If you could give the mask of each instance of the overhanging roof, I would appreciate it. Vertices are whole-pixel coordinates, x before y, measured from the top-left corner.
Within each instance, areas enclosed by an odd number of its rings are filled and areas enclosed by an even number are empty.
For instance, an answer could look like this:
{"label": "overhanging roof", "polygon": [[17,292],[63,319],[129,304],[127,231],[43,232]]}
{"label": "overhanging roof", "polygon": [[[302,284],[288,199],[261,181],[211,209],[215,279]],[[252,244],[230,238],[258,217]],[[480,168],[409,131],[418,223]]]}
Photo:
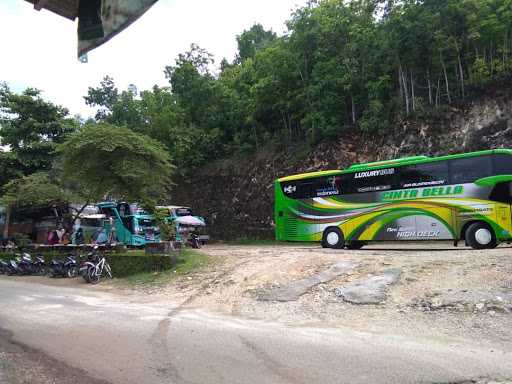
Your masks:
{"label": "overhanging roof", "polygon": [[78,26],[78,57],[81,58],[93,49],[103,44],[122,31],[130,25],[146,12],[157,0],[103,0],[99,1],[85,0],[24,0],[34,5],[35,10],[47,9],[52,12],[70,20],[79,19]]}
{"label": "overhanging roof", "polygon": [[68,19],[73,20],[78,16],[78,10],[79,0],[26,0],[34,5],[34,9],[39,10],[46,9]]}

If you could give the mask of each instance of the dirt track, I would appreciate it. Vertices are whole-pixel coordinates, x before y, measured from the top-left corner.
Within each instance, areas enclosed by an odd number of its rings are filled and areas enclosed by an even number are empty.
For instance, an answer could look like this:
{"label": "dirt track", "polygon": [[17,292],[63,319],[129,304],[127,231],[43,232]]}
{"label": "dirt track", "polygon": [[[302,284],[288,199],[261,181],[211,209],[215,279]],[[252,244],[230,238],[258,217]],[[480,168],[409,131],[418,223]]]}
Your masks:
{"label": "dirt track", "polygon": [[[46,284],[120,293],[147,302],[169,302],[181,309],[194,308],[248,318],[275,321],[291,325],[345,327],[368,332],[424,337],[447,341],[469,339],[484,346],[495,346],[512,351],[512,303],[506,300],[512,298],[512,247],[503,245],[494,250],[477,251],[466,248],[454,248],[451,243],[394,244],[372,245],[358,251],[340,250],[327,250],[315,245],[250,246],[210,245],[200,250],[211,258],[212,263],[201,271],[174,279],[168,286],[144,286],[133,289],[120,289],[114,282],[91,286],[83,283],[82,279],[51,279],[36,277],[11,277]],[[372,277],[390,269],[399,269],[401,273],[397,282],[390,286],[385,303],[374,305],[359,305],[346,302],[335,294],[335,290]],[[280,302],[257,300],[262,292],[288,286],[292,283],[322,273],[337,263],[353,261],[360,265],[350,273],[312,287],[296,301]]]}
{"label": "dirt track", "polygon": [[[512,248],[504,245],[494,250],[476,251],[465,248],[454,248],[450,243],[412,244],[395,244],[369,246],[360,251],[326,250],[316,246],[243,246],[211,245],[202,250],[215,261],[210,269],[180,278],[167,287],[150,290],[158,299],[165,295],[169,300],[182,302],[184,307],[198,307],[244,317],[277,321],[293,325],[346,326],[363,331],[392,333],[454,340],[470,338],[484,345],[498,345],[512,349],[512,309],[503,298],[512,296]],[[372,276],[390,268],[398,268],[402,271],[398,282],[390,287],[386,302],[378,305],[356,305],[345,302],[334,294],[335,289]],[[340,261],[358,261],[361,265],[352,273],[314,286],[296,301],[284,302],[261,302],[256,299],[262,290],[284,286],[322,271]]]}

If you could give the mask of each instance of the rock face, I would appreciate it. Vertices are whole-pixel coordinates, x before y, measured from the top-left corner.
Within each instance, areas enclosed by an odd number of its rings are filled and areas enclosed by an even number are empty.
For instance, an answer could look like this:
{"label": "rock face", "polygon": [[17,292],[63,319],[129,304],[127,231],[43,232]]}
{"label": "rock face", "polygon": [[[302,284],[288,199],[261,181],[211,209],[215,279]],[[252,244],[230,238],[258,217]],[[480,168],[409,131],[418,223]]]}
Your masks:
{"label": "rock face", "polygon": [[325,270],[307,278],[295,281],[285,286],[277,288],[261,291],[257,298],[260,301],[276,301],[285,302],[298,300],[301,296],[308,292],[311,288],[319,284],[328,282],[342,275],[348,274],[360,265],[359,263],[351,261],[346,261],[337,263]]}
{"label": "rock face", "polygon": [[401,269],[397,268],[390,268],[377,275],[373,276],[353,282],[335,290],[335,294],[343,300],[352,304],[360,304],[365,305],[385,303],[387,296],[387,292],[390,286],[399,280],[401,273]]}
{"label": "rock face", "polygon": [[512,80],[510,84],[504,84],[501,91],[491,90],[479,99],[468,102],[464,107],[450,107],[434,116],[398,122],[395,129],[382,135],[353,136],[349,132],[338,139],[307,150],[301,147],[282,149],[262,149],[256,154],[243,158],[234,158],[213,163],[197,171],[193,176],[178,181],[173,193],[172,203],[192,206],[206,218],[209,232],[213,239],[273,238],[273,183],[276,178],[298,173],[332,169],[342,169],[354,163],[382,160],[414,155],[438,155],[512,146]]}

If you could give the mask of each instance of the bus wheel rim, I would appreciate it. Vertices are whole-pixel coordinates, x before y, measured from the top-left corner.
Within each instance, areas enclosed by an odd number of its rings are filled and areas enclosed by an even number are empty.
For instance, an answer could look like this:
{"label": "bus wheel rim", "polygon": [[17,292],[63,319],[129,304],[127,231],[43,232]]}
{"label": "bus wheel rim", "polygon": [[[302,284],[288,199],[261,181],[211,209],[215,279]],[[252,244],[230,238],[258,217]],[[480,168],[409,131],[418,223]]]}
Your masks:
{"label": "bus wheel rim", "polygon": [[485,228],[479,228],[475,233],[475,238],[478,243],[482,245],[487,245],[491,242],[492,238],[492,236],[489,230]]}
{"label": "bus wheel rim", "polygon": [[330,245],[334,245],[338,244],[339,240],[339,235],[335,232],[330,232],[329,234],[328,232],[326,239],[328,244]]}

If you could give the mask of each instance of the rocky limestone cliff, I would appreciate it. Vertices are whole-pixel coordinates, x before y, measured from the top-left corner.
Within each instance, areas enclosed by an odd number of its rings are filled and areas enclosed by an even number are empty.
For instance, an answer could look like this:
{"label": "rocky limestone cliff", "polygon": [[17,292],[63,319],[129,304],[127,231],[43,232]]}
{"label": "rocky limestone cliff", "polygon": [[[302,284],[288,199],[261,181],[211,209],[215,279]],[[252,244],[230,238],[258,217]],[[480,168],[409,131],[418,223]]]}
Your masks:
{"label": "rocky limestone cliff", "polygon": [[331,169],[342,169],[354,163],[383,160],[414,155],[427,155],[431,156],[495,148],[512,147],[512,92],[511,83],[500,86],[500,90],[492,89],[482,96],[462,106],[450,107],[433,117],[398,122],[395,129],[383,136],[354,136],[346,135],[333,142],[321,144],[305,153],[298,147],[281,150],[264,149],[246,158],[234,158],[216,162],[196,171],[195,175],[178,181],[173,193],[172,204],[190,205],[206,218],[212,239],[227,240],[246,238],[273,238],[273,182],[276,178],[297,173]]}

